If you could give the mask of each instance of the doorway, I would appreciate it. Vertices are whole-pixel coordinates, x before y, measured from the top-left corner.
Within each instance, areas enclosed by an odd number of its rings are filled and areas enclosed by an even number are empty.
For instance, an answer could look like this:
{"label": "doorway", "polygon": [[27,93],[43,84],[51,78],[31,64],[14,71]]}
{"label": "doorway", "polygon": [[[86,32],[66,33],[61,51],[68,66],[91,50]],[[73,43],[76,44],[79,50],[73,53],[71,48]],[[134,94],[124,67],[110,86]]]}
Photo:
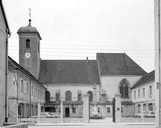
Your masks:
{"label": "doorway", "polygon": [[70,110],[68,106],[66,109],[65,107],[65,117],[70,117]]}

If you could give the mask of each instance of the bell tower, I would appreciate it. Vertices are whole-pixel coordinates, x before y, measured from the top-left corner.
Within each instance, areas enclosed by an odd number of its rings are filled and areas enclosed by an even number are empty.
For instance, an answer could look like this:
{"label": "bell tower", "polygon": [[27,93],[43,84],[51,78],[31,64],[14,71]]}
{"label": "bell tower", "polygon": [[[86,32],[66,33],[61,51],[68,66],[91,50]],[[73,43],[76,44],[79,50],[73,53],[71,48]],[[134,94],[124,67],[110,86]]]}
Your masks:
{"label": "bell tower", "polygon": [[28,25],[24,27],[20,27],[17,33],[18,33],[19,39],[19,64],[27,70],[38,79],[39,78],[40,62],[40,43],[41,37],[37,29],[31,25],[31,15],[29,19],[29,23]]}

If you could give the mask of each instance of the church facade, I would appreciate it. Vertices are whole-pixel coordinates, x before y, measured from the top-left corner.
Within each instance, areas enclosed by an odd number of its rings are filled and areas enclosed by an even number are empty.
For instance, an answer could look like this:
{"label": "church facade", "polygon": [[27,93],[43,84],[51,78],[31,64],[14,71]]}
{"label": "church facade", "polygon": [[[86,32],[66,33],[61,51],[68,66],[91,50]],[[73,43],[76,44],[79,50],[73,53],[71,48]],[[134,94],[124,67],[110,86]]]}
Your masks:
{"label": "church facade", "polygon": [[[112,100],[118,93],[121,97],[121,102],[125,103],[131,103],[131,88],[146,72],[137,64],[125,53],[96,53],[96,60],[89,60],[88,58],[83,60],[44,60],[40,59],[40,43],[41,37],[37,29],[31,25],[31,20],[29,20],[29,24],[25,27],[21,27],[18,31],[19,39],[19,61],[20,65],[28,71],[44,85],[47,89],[50,95],[46,101],[45,107],[45,111],[55,113],[59,118],[60,116],[67,117],[76,117],[78,118],[83,116],[83,98],[84,95],[88,94],[89,98],[89,114],[91,118],[103,118],[108,116],[112,116]],[[61,115],[62,110],[63,114]]]}

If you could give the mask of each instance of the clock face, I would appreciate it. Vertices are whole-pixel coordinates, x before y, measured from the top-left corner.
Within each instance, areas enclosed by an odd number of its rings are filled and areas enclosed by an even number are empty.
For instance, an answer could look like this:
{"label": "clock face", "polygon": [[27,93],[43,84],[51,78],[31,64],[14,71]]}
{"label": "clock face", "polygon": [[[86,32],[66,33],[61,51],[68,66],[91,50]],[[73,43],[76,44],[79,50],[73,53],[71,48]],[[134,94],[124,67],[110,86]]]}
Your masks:
{"label": "clock face", "polygon": [[31,54],[28,52],[26,52],[25,55],[26,58],[30,58]]}

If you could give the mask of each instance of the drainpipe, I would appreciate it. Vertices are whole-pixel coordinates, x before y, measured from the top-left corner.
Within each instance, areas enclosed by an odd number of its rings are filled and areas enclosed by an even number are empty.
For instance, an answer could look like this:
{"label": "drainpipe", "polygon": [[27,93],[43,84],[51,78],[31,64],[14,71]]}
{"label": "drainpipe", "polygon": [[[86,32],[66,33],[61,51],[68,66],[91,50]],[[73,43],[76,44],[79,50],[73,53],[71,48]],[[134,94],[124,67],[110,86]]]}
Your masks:
{"label": "drainpipe", "polygon": [[8,30],[6,30],[7,37],[6,38],[6,47],[5,60],[5,123],[9,122],[8,121],[8,86],[7,82],[8,78],[8,38],[9,38],[8,34]]}
{"label": "drainpipe", "polygon": [[30,84],[29,97],[29,106],[30,108],[29,109],[30,113],[29,114],[31,119],[32,114],[31,103],[32,98],[31,100],[31,97],[32,85],[31,78],[30,80]]}

